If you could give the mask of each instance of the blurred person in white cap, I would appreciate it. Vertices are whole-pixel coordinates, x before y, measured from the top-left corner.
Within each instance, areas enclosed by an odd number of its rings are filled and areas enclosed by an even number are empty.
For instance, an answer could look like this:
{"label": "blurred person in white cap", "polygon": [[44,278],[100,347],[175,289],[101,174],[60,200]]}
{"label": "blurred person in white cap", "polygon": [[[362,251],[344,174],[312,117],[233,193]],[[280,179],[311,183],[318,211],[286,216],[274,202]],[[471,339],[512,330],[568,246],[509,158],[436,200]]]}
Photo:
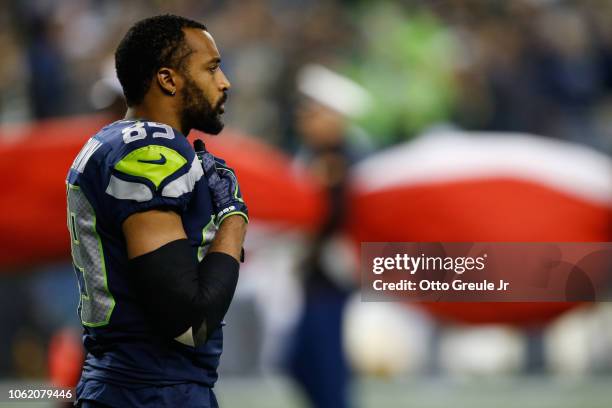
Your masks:
{"label": "blurred person in white cap", "polygon": [[320,65],[307,65],[298,72],[297,87],[302,97],[297,107],[295,124],[303,145],[296,161],[312,172],[327,194],[328,210],[312,237],[300,266],[304,299],[303,309],[298,319],[289,349],[288,366],[290,373],[305,392],[313,406],[320,408],[342,408],[350,406],[349,390],[351,377],[349,365],[345,354],[342,330],[345,305],[352,288],[352,276],[354,268],[350,246],[341,237],[347,205],[345,193],[349,166],[359,157],[351,148],[347,136],[350,117],[358,114],[367,108],[369,100],[366,92],[350,80]]}
{"label": "blurred person in white cap", "polygon": [[92,86],[90,90],[89,98],[91,106],[98,111],[110,116],[109,120],[118,120],[123,118],[127,112],[127,107],[121,84],[118,79],[115,71],[114,58],[109,58],[103,62],[100,71],[101,76]]}

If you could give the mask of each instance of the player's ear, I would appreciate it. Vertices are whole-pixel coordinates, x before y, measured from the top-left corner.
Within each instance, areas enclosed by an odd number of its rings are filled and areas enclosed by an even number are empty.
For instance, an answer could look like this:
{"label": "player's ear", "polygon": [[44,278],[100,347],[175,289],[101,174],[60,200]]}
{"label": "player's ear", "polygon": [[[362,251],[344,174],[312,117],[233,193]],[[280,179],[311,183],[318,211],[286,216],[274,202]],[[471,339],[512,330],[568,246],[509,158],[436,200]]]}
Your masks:
{"label": "player's ear", "polygon": [[175,95],[177,91],[178,83],[177,85],[178,77],[177,72],[170,68],[161,67],[158,71],[156,77],[157,82],[163,92],[169,95]]}

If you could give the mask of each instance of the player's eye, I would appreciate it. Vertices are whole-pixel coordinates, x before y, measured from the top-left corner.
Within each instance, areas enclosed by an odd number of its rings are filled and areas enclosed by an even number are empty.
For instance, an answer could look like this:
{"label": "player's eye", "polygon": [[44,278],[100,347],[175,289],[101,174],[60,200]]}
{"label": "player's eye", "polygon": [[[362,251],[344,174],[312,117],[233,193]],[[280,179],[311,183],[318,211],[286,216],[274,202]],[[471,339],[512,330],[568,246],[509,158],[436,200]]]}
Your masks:
{"label": "player's eye", "polygon": [[208,70],[212,73],[216,72],[219,68],[219,65],[215,65],[211,67],[210,66]]}

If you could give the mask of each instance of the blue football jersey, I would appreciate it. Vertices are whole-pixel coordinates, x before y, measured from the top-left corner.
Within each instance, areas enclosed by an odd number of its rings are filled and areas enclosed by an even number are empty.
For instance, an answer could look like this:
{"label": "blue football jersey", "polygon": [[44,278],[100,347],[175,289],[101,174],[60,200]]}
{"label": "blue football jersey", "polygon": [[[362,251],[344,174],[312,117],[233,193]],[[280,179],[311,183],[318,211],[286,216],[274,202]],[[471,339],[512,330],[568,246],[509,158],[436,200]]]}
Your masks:
{"label": "blue football jersey", "polygon": [[133,282],[128,279],[126,244],[121,227],[123,221],[131,214],[156,208],[171,209],[180,214],[195,259],[202,260],[216,232],[211,198],[201,165],[186,137],[166,124],[142,120],[121,120],[106,126],[86,143],[72,164],[67,177],[67,215],[71,241],[73,262],[80,292],[79,314],[84,328],[84,343],[87,354],[80,383],[88,380],[135,388],[151,385],[160,386],[194,382],[211,388],[217,378],[217,369],[222,348],[222,329],[217,329],[206,344],[195,348],[181,341],[164,339],[154,333],[150,324],[151,316],[146,316],[134,296]]}

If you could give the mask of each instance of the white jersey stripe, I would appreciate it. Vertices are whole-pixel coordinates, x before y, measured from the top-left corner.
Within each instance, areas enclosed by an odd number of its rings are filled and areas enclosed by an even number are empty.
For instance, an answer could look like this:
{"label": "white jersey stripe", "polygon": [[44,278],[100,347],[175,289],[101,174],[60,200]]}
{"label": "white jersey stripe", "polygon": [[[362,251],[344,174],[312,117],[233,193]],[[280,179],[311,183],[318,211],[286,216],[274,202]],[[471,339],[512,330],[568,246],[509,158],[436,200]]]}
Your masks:
{"label": "white jersey stripe", "polygon": [[195,184],[204,175],[201,163],[196,156],[191,164],[190,170],[185,174],[172,181],[165,186],[162,191],[162,196],[167,197],[179,197],[184,194],[193,191]]}
{"label": "white jersey stripe", "polygon": [[153,198],[153,194],[148,186],[144,184],[135,182],[130,182],[120,179],[113,175],[111,175],[109,183],[105,192],[110,195],[118,199],[127,199],[134,200],[138,202],[143,202],[151,200]]}

